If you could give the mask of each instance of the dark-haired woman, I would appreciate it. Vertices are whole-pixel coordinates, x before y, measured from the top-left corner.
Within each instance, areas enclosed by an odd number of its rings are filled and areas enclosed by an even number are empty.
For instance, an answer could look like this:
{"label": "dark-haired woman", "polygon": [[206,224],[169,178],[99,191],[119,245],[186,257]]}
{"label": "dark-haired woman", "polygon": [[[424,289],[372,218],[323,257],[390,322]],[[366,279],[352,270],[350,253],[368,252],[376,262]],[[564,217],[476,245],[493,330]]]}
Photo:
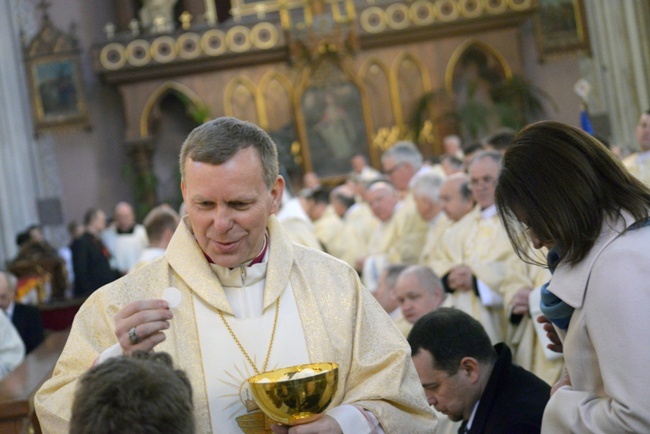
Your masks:
{"label": "dark-haired woman", "polygon": [[548,266],[553,273],[550,283],[543,289],[541,310],[553,323],[562,338],[566,367],[565,376],[552,388],[552,396],[545,411],[542,428],[542,433],[650,433],[650,341],[647,337],[650,330],[650,226],[648,220],[650,205],[650,190],[628,172],[601,143],[580,130],[557,122],[541,122],[527,127],[519,133],[506,153],[496,192],[496,203],[512,243],[522,258],[527,258],[527,247],[531,242],[536,248],[549,247]]}

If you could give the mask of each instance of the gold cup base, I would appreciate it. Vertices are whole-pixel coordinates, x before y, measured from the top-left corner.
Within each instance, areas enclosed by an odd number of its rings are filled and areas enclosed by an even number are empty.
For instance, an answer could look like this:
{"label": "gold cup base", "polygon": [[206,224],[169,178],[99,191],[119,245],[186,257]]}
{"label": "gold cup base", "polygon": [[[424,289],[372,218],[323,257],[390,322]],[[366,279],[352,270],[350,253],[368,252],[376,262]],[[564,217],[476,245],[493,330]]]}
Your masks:
{"label": "gold cup base", "polygon": [[290,426],[304,424],[312,422],[322,417],[322,414],[309,412],[302,412],[290,416]]}
{"label": "gold cup base", "polygon": [[270,418],[260,411],[249,413],[236,418],[237,423],[245,434],[272,434],[271,426],[273,422]]}

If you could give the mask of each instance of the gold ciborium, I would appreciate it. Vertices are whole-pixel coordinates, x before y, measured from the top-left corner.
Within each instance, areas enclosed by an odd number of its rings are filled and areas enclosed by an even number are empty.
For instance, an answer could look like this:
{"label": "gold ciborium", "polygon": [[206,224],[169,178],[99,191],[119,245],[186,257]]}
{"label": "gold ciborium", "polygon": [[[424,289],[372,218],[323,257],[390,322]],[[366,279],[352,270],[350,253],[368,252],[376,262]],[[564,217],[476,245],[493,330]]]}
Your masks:
{"label": "gold ciborium", "polygon": [[262,411],[273,420],[286,425],[296,425],[310,422],[319,418],[331,401],[337,389],[338,377],[338,365],[334,363],[315,363],[289,367],[267,372],[252,377],[248,380],[254,399]]}

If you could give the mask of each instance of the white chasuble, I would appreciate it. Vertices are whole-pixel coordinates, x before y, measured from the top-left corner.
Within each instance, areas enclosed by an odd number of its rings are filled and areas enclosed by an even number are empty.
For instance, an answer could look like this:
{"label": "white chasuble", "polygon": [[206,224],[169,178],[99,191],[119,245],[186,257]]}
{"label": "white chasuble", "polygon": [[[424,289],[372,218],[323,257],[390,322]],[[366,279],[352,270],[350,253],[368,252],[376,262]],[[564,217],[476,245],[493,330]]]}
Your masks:
{"label": "white chasuble", "polygon": [[[240,267],[230,270],[211,265],[219,278],[234,313],[223,316],[244,349],[252,360],[259,372],[263,372],[272,336],[277,305],[279,309],[275,335],[266,370],[271,370],[310,362],[303,331],[293,292],[290,283],[279,297],[279,306],[274,302],[262,311],[266,270],[266,262],[247,267]],[[245,380],[258,373],[251,365],[224,324],[216,310],[197,297],[193,297],[196,314],[203,369],[208,397],[212,431],[216,433],[241,433],[235,418],[247,413],[246,401],[253,402]]]}
{"label": "white chasuble", "polygon": [[[34,403],[44,433],[68,433],[72,402],[78,378],[90,368],[99,355],[117,343],[114,315],[134,300],[161,298],[163,291],[170,286],[178,288],[182,297],[180,306],[173,310],[174,317],[165,333],[166,339],[154,350],[169,352],[178,368],[185,370],[192,385],[197,433],[241,434],[234,418],[246,412],[238,396],[238,387],[254,371],[219,317],[219,310],[259,369],[263,367],[275,315],[276,300],[281,299],[275,340],[267,368],[296,365],[306,362],[334,362],[339,364],[338,388],[327,411],[331,414],[351,404],[371,412],[387,433],[430,433],[435,431],[436,421],[428,406],[411,360],[408,345],[390,319],[368,291],[362,287],[355,271],[346,264],[325,254],[293,244],[275,217],[271,216],[268,223],[269,246],[265,277],[242,291],[235,277],[241,278],[241,268],[230,276],[217,276],[196,242],[186,217],[178,227],[164,257],[96,291],[84,304],[76,315],[68,340],[52,376],[35,395]],[[372,432],[363,412],[352,407],[353,415],[369,426],[365,429],[347,429],[347,433],[361,434]],[[258,277],[255,264],[249,272],[252,281]]]}

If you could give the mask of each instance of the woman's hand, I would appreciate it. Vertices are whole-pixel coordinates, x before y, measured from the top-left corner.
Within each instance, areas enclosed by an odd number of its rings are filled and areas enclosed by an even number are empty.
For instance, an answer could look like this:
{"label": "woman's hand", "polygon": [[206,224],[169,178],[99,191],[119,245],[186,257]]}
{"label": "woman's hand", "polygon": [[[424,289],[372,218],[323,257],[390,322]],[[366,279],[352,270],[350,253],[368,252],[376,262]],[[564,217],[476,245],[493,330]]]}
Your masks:
{"label": "woman's hand", "polygon": [[544,315],[541,315],[536,319],[538,323],[543,324],[543,327],[546,332],[546,335],[552,343],[547,345],[547,348],[555,352],[559,353],[563,353],[563,344],[550,320]]}

